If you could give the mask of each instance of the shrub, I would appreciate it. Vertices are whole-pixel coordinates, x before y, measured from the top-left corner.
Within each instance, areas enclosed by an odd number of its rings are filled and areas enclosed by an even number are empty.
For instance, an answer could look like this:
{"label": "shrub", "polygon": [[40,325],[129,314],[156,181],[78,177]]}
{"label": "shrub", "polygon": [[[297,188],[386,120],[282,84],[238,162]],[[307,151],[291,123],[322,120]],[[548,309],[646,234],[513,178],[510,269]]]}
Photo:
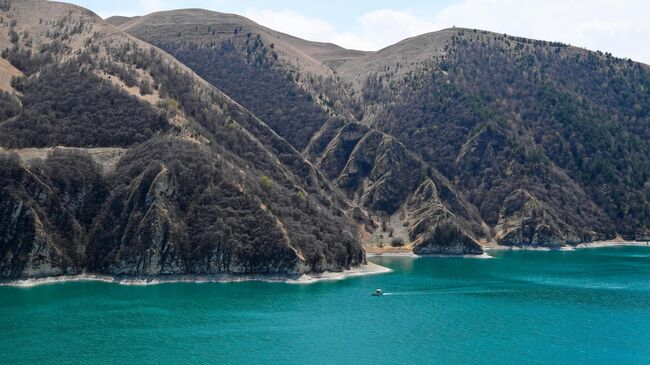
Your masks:
{"label": "shrub", "polygon": [[392,247],[400,247],[404,246],[404,242],[403,238],[399,237],[393,237],[390,242]]}
{"label": "shrub", "polygon": [[272,181],[268,176],[264,175],[260,177],[260,186],[266,191],[270,190],[272,186],[273,182]]}

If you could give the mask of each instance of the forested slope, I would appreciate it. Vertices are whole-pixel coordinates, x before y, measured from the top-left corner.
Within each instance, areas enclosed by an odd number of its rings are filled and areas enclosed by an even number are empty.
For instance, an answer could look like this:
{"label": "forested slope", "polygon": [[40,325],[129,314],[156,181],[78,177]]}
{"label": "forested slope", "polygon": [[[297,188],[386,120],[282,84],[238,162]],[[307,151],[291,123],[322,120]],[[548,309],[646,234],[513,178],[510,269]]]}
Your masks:
{"label": "forested slope", "polygon": [[[631,239],[647,236],[650,229],[650,182],[648,154],[649,102],[648,66],[555,42],[545,42],[468,29],[448,29],[411,38],[376,52],[365,53],[319,46],[327,51],[315,52],[315,43],[294,41],[287,47],[287,36],[262,27],[246,19],[210,12],[184,10],[157,13],[118,24],[132,34],[167,50],[216,86],[226,88],[319,167],[325,176],[349,194],[349,199],[379,221],[401,210],[412,218],[403,220],[411,232],[422,213],[407,204],[407,197],[417,197],[416,189],[429,178],[455,192],[441,197],[441,204],[454,216],[465,235],[476,241],[510,244],[554,245],[613,238],[619,234]],[[405,146],[408,158],[382,157],[387,145]],[[416,243],[420,237],[412,232],[409,238]]]}
{"label": "forested slope", "polygon": [[0,36],[4,57],[24,74],[12,79],[12,92],[2,94],[3,112],[0,124],[0,145],[6,149],[29,147],[125,147],[129,149],[112,172],[103,172],[88,155],[54,150],[45,160],[21,161],[11,152],[2,153],[2,225],[0,267],[3,278],[32,277],[85,272],[101,274],[141,276],[199,274],[255,274],[298,275],[309,272],[338,271],[366,262],[353,223],[344,215],[345,200],[303,156],[256,117],[167,54],[112,27],[87,10],[67,4],[38,1],[17,1],[4,4],[1,16],[8,32]]}

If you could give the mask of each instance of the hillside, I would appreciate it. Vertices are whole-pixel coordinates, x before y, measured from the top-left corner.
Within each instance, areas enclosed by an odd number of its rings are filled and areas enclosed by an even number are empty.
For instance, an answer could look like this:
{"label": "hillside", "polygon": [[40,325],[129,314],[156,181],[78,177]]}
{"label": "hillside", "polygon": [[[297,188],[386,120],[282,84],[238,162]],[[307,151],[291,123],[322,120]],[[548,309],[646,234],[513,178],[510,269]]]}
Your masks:
{"label": "hillside", "polygon": [[[240,16],[193,9],[155,13],[126,22],[117,22],[121,29],[168,52],[215,86],[223,90],[253,112],[317,166],[326,177],[346,193],[352,204],[349,214],[357,218],[362,236],[367,244],[388,246],[395,232],[401,232],[398,238],[409,243],[427,242],[422,246],[441,247],[448,243],[426,239],[436,231],[436,224],[409,235],[404,213],[407,200],[426,179],[432,179],[445,191],[456,191],[444,177],[422,161],[391,136],[359,126],[358,119],[363,112],[359,95],[354,94],[351,84],[341,79],[329,65],[340,65],[366,57],[370,53],[347,50],[330,44],[305,41],[268,29]],[[454,234],[469,238],[473,251],[481,251],[476,240],[487,236],[484,225],[475,209],[458,193],[441,194],[441,203],[450,214]],[[440,253],[448,251],[439,248]]]}
{"label": "hillside", "polygon": [[[368,123],[417,150],[423,159],[432,163],[460,188],[479,210],[484,220],[495,228],[495,239],[514,244],[526,240],[526,233],[513,227],[532,227],[511,218],[509,203],[515,193],[530,203],[518,204],[515,213],[530,222],[530,210],[536,211],[543,229],[550,229],[559,241],[591,239],[589,231],[605,235],[622,234],[630,238],[647,235],[650,224],[650,161],[649,157],[650,116],[649,101],[650,73],[646,65],[560,44],[532,40],[467,29],[443,30],[447,38],[428,59],[407,66],[408,76],[397,65],[367,78],[363,90],[366,109],[375,113],[366,119]],[[379,52],[386,54],[403,54],[402,48],[436,38],[437,34],[413,38]]]}
{"label": "hillside", "polygon": [[325,124],[340,124],[352,119],[349,110],[350,97],[346,93],[331,89],[341,87],[332,70],[321,62],[320,57],[330,58],[348,54],[354,56],[363,55],[363,52],[348,51],[334,45],[306,41],[265,28],[241,16],[194,9],[155,13],[126,22],[114,18],[108,19],[130,34],[163,49],[192,69],[203,78],[232,97],[260,118],[299,151],[304,150],[309,142]]}
{"label": "hillside", "polygon": [[[471,241],[512,245],[559,245],[611,238],[619,234],[630,239],[647,236],[650,231],[649,90],[648,66],[557,43],[539,41],[476,30],[452,28],[411,38],[376,52],[345,51],[326,44],[322,53],[313,52],[316,43],[293,41],[289,52],[281,34],[260,26],[244,18],[197,10],[154,13],[122,24],[120,29],[165,49],[212,84],[227,90],[312,161],[328,179],[348,193],[348,198],[376,223],[407,227],[409,241],[420,242],[434,235],[437,219],[444,211],[452,219],[454,228]],[[441,194],[440,209],[426,214],[428,232],[422,232],[422,207],[428,204],[418,197],[430,180],[438,191],[442,187],[453,193]],[[367,245],[377,237],[369,224],[363,233]],[[388,144],[404,150],[397,159],[393,148],[385,149]],[[434,246],[447,244],[436,240]]]}
{"label": "hillside", "polygon": [[[1,95],[0,136],[0,178],[2,185],[0,204],[0,277],[4,279],[86,273],[134,276],[201,274],[268,274],[292,276],[310,272],[339,271],[366,262],[354,225],[344,214],[345,199],[295,150],[254,115],[167,54],[111,26],[86,9],[62,3],[39,1],[4,1],[0,15],[4,31],[0,35],[3,60],[17,70],[10,79],[10,89]],[[119,150],[121,158],[107,169],[98,164],[100,151]],[[38,156],[42,150],[46,157],[23,160],[14,151]]]}

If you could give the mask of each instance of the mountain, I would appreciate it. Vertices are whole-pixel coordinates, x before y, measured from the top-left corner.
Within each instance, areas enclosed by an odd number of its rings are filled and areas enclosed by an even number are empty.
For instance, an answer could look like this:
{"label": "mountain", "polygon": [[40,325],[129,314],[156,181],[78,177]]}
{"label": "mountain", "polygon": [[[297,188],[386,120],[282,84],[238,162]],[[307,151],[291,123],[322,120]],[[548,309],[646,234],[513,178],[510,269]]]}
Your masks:
{"label": "mountain", "polygon": [[113,17],[104,21],[86,9],[62,3],[39,1],[1,1],[0,38],[0,183],[0,277],[5,279],[82,273],[147,277],[164,275],[259,274],[294,276],[311,272],[339,271],[365,263],[365,252],[396,251],[424,254],[481,254],[485,246],[497,245],[554,247],[614,238],[647,239],[650,234],[650,70],[646,65],[554,42],[544,42],[478,30],[454,28],[410,38],[376,52],[348,50],[332,44],[307,41],[262,26],[240,16],[195,9],[160,12],[140,17]]}
{"label": "mountain", "polygon": [[[346,192],[362,224],[362,238],[368,247],[377,242],[377,223],[403,235],[417,253],[477,252],[477,244],[528,245],[564,245],[623,236],[628,239],[647,237],[650,231],[650,69],[646,65],[554,42],[539,41],[478,30],[454,28],[410,38],[376,52],[347,51],[333,45],[306,41],[265,28],[243,17],[200,10],[180,10],[152,14],[117,24],[123,30],[170,53],[206,80],[234,97],[312,161],[331,182]],[[447,233],[456,237],[451,241],[472,242],[468,246],[450,245]]]}
{"label": "mountain", "polygon": [[[417,150],[424,160],[431,163],[453,182],[479,210],[485,222],[493,228],[495,240],[507,244],[583,241],[620,234],[630,238],[647,235],[650,224],[650,143],[650,70],[647,65],[557,43],[544,42],[468,29],[451,29],[406,40],[376,53],[376,58],[389,59],[410,49],[422,49],[423,55],[409,54],[410,62],[372,68],[376,63],[372,57],[354,67],[367,68],[372,74],[362,88],[369,124]],[[428,43],[431,48],[418,47]]]}
{"label": "mountain", "polygon": [[335,45],[302,40],[261,26],[243,17],[195,9],[155,13],[126,22],[122,19],[106,19],[130,34],[163,49],[192,69],[200,76],[240,102],[290,143],[316,166],[334,184],[344,191],[351,202],[350,215],[356,216],[366,246],[388,246],[394,238],[408,243],[418,252],[452,253],[443,247],[448,243],[424,238],[435,235],[436,225],[418,229],[417,234],[410,234],[406,217],[407,200],[421,184],[431,179],[444,192],[440,195],[441,203],[449,213],[450,227],[441,229],[467,238],[471,245],[453,253],[481,252],[477,239],[486,237],[485,227],[476,210],[450,184],[442,175],[423,162],[394,137],[359,122],[363,112],[362,101],[348,82],[340,77],[330,65],[342,65],[366,57],[371,53],[343,49]]}
{"label": "mountain", "polygon": [[42,1],[2,1],[0,17],[4,30],[0,36],[2,82],[8,79],[1,94],[0,146],[7,150],[0,154],[0,277],[4,279],[86,273],[141,277],[195,274],[265,274],[293,276],[311,272],[338,271],[366,263],[354,222],[342,211],[348,207],[344,196],[325,180],[318,170],[253,114],[166,53],[119,30],[86,9],[67,4]]}

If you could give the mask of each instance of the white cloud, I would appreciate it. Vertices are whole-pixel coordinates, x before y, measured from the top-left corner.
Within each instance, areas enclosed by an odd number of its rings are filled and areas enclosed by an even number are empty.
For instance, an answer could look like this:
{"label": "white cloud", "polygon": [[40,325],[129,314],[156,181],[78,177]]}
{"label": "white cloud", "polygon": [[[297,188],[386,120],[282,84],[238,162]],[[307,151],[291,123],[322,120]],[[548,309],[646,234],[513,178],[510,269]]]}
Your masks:
{"label": "white cloud", "polygon": [[367,44],[361,48],[378,49],[412,36],[429,32],[436,30],[435,25],[430,22],[415,16],[411,10],[400,11],[388,9],[380,9],[365,14],[357,18],[357,21],[360,26],[362,36],[367,40]]}
{"label": "white cloud", "polygon": [[453,26],[483,29],[503,33],[545,40],[559,41],[595,50],[608,51],[619,57],[628,57],[650,64],[650,22],[647,17],[650,12],[650,2],[642,0],[571,0],[461,0],[448,6],[436,14],[417,14],[410,10],[379,9],[360,15],[349,29],[343,30],[325,20],[306,17],[289,9],[280,11],[248,9],[244,15],[265,26],[310,40],[332,42],[348,48],[376,50],[408,37]]}
{"label": "white cloud", "polygon": [[331,24],[325,21],[313,18],[309,18],[290,10],[282,10],[278,11],[249,8],[242,15],[269,28],[305,39],[317,41],[328,41],[336,31],[335,27]]}
{"label": "white cloud", "polygon": [[263,10],[250,8],[245,11],[243,15],[267,27],[302,38],[315,41],[330,42],[349,48],[367,50],[375,50],[413,35],[424,33],[432,30],[432,24],[416,17],[410,10],[402,11],[387,9],[375,10],[364,14],[356,19],[355,29],[347,31],[342,31],[332,24],[321,19],[311,18],[290,10]]}

